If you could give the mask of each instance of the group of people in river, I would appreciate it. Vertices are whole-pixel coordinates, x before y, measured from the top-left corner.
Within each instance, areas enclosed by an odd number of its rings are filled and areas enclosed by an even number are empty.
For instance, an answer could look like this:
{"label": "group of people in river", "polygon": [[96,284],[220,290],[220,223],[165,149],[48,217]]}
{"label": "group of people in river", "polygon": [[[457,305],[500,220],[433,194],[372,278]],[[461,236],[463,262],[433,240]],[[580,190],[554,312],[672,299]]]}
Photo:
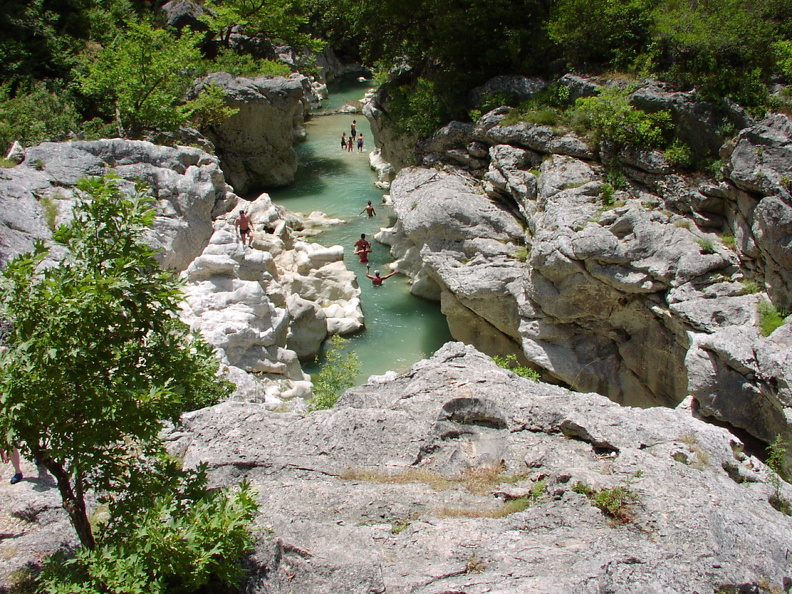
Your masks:
{"label": "group of people in river", "polygon": [[[366,264],[367,272],[366,276],[372,281],[373,287],[381,286],[383,281],[397,274],[398,269],[382,277],[379,270],[375,270],[372,276],[367,255],[373,252],[371,244],[366,238],[366,234],[361,234],[361,238],[354,243],[354,254],[358,256],[360,263]],[[253,239],[253,225],[245,210],[240,210],[234,222],[236,232],[243,246],[251,247]],[[341,139],[342,149],[347,145],[350,152],[357,137],[358,151],[362,151],[363,143],[363,135],[357,133],[356,120],[353,120],[350,129],[350,135],[348,141],[344,132]],[[370,200],[359,213],[359,216],[365,214],[370,219],[376,216],[376,211]]]}
{"label": "group of people in river", "polygon": [[352,152],[356,144],[358,152],[362,153],[364,145],[364,138],[362,133],[358,134],[356,127],[356,120],[353,121],[350,127],[350,134],[347,138],[346,132],[342,132],[341,143],[341,149],[350,152]]}
{"label": "group of people in river", "polygon": [[[366,264],[367,273],[366,275],[372,282],[373,286],[377,287],[382,285],[383,281],[393,276],[399,272],[395,270],[389,274],[381,277],[379,270],[375,270],[373,276],[370,271],[371,266],[368,261],[368,254],[373,252],[371,244],[366,238],[366,234],[361,234],[360,239],[357,240],[354,245],[354,254],[359,256],[360,262]],[[371,202],[368,202],[368,206],[371,207]]]}
{"label": "group of people in river", "polygon": [[[395,270],[391,273],[385,276],[381,276],[379,270],[375,270],[373,276],[370,271],[370,265],[368,261],[368,254],[373,252],[371,244],[366,238],[366,234],[361,234],[360,238],[354,243],[354,254],[359,256],[359,261],[366,264],[367,273],[366,275],[372,282],[373,286],[377,287],[382,285],[383,281],[397,274],[399,270]],[[366,213],[368,218],[373,218],[377,214],[370,200],[368,201],[366,206],[360,211],[359,215]]]}
{"label": "group of people in river", "polygon": [[[370,269],[371,267],[368,260],[368,254],[373,252],[371,244],[366,238],[366,234],[361,234],[360,238],[354,243],[354,254],[358,256],[360,263],[366,264],[367,273],[366,275],[372,282],[373,286],[377,287],[382,285],[383,281],[397,274],[399,270],[395,270],[386,276],[381,276],[379,270],[375,270],[372,276]],[[352,151],[356,137],[357,141],[358,152],[362,152],[364,143],[362,133],[358,134],[356,120],[353,120],[350,127],[350,135],[348,139],[345,132],[342,132],[341,143],[342,150]],[[365,213],[368,218],[372,218],[376,216],[376,212],[371,201],[368,201],[366,206],[357,214],[359,216]]]}

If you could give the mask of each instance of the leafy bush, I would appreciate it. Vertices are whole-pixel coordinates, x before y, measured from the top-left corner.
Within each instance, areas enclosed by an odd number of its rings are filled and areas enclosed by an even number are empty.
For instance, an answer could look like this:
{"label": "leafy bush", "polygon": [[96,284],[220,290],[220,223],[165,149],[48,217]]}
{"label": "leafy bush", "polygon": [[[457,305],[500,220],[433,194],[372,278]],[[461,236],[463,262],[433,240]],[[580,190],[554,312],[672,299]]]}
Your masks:
{"label": "leafy bush", "polygon": [[761,292],[762,288],[760,284],[753,280],[749,279],[743,279],[741,282],[743,286],[742,294],[755,294]]}
{"label": "leafy bush", "polygon": [[567,118],[562,109],[565,105],[565,101],[562,97],[568,98],[568,88],[556,84],[551,86],[551,90],[546,91],[520,103],[518,107],[510,111],[502,121],[500,125],[508,125],[523,121],[534,124],[553,126],[567,124]]}
{"label": "leafy bush", "polygon": [[[68,560],[57,554],[46,564],[41,580],[44,590],[53,594],[79,592],[87,594],[111,592],[139,593],[194,592],[206,586],[235,586],[244,573],[239,561],[252,548],[253,540],[249,527],[258,507],[251,486],[244,481],[239,487],[210,491],[206,489],[205,466],[193,472],[171,474],[170,479],[158,485],[156,494],[134,502],[130,509],[125,510],[123,505],[114,507],[109,522],[101,528],[96,548],[79,550],[74,559]],[[155,480],[163,475],[155,471]]]}
{"label": "leafy bush", "polygon": [[0,152],[5,155],[15,140],[27,146],[33,145],[48,140],[56,141],[66,139],[70,132],[79,130],[80,117],[70,93],[60,85],[54,82],[38,82],[33,85],[18,88],[13,95],[10,84],[0,85]]}
{"label": "leafy bush", "polygon": [[42,197],[39,204],[43,207],[45,222],[50,231],[55,231],[58,212],[58,207],[55,201],[50,197]]}
{"label": "leafy bush", "polygon": [[765,300],[761,300],[757,305],[757,310],[759,318],[759,325],[761,334],[766,337],[771,335],[777,329],[784,324],[785,319],[788,314],[786,312],[779,310],[771,303]]}
{"label": "leafy bush", "polygon": [[196,98],[186,104],[185,109],[187,116],[197,128],[202,129],[220,124],[227,119],[238,112],[239,108],[232,108],[227,105],[225,97],[225,93],[222,88],[215,84],[211,84],[204,87]]}
{"label": "leafy bush", "polygon": [[389,109],[397,125],[397,130],[421,137],[428,137],[455,115],[459,114],[459,108],[456,102],[457,98],[441,90],[435,81],[420,77],[415,83],[396,86],[389,88],[390,100],[388,104]]}
{"label": "leafy bush", "polygon": [[601,490],[594,495],[592,499],[593,504],[607,515],[623,523],[633,520],[629,509],[637,500],[637,495],[632,491],[622,486],[618,486],[613,488]]}
{"label": "leafy bush", "polygon": [[787,469],[786,458],[787,444],[779,434],[771,445],[767,446],[767,454],[766,463],[771,472],[770,473],[769,479],[774,491],[769,501],[773,507],[786,515],[792,515],[792,502],[788,501],[782,496],[781,489],[782,481],[788,481],[789,475]]}
{"label": "leafy bush", "polygon": [[325,352],[325,361],[320,371],[312,377],[314,395],[310,405],[310,410],[331,409],[336,403],[342,392],[353,386],[360,369],[360,364],[357,354],[353,352],[345,352],[346,340],[337,335],[333,335],[330,339],[330,345]]}
{"label": "leafy bush", "polygon": [[690,168],[693,164],[692,155],[690,147],[680,140],[676,139],[671,146],[664,151],[664,155],[667,161],[675,168],[685,170]]}
{"label": "leafy bush", "polygon": [[489,92],[483,94],[477,106],[484,114],[496,108],[503,106],[513,106],[515,102],[513,95],[507,92],[496,92],[490,93]]}
{"label": "leafy bush", "polygon": [[600,199],[604,207],[611,206],[615,203],[613,197],[615,192],[614,187],[608,183],[604,183],[601,187]]}
{"label": "leafy bush", "polygon": [[712,239],[708,238],[700,238],[695,241],[700,247],[703,253],[708,254],[712,254],[716,253],[715,245]]}
{"label": "leafy bush", "polygon": [[725,247],[734,250],[736,247],[736,239],[734,235],[730,234],[724,234],[720,236],[721,241]]}
{"label": "leafy bush", "polygon": [[248,77],[255,77],[264,76],[273,77],[277,76],[288,77],[292,74],[292,70],[284,62],[264,59],[257,59],[248,54],[240,54],[228,49],[222,49],[212,62],[206,63],[204,67],[207,72],[214,72],[223,71],[235,76]]}
{"label": "leafy bush", "polygon": [[598,143],[605,141],[620,145],[632,144],[649,148],[662,146],[665,142],[665,135],[671,128],[671,117],[669,113],[662,111],[647,113],[632,106],[629,101],[629,91],[615,87],[603,90],[598,96],[577,99],[571,115],[571,124],[578,133],[589,135],[593,142]]}
{"label": "leafy bush", "polygon": [[594,506],[598,508],[605,514],[620,523],[626,523],[633,520],[632,509],[634,505],[638,500],[637,494],[623,486],[617,486],[610,489],[605,489],[598,491],[582,482],[577,482],[573,486],[572,490],[577,493],[585,495]]}
{"label": "leafy bush", "polygon": [[624,173],[624,172],[620,166],[616,164],[612,164],[608,166],[605,176],[605,181],[613,186],[614,189],[619,190],[623,190],[627,188],[627,178]]}
{"label": "leafy bush", "polygon": [[527,261],[530,251],[527,246],[521,246],[515,251],[515,256],[519,261],[523,262]]}
{"label": "leafy bush", "polygon": [[493,361],[499,366],[503,368],[511,371],[522,377],[534,380],[539,380],[541,376],[539,372],[531,367],[520,365],[515,354],[510,354],[505,356],[497,356],[493,357]]}

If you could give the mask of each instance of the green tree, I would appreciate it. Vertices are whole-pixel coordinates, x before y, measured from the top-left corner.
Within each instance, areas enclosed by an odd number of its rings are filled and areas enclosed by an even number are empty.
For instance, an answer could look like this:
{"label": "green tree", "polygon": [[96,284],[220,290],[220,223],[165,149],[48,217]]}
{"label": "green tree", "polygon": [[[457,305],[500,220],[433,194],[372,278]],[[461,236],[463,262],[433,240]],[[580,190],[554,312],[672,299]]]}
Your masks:
{"label": "green tree", "polygon": [[64,140],[70,132],[79,130],[81,118],[76,108],[71,94],[55,81],[41,81],[31,85],[23,84],[12,98],[10,82],[0,86],[0,151],[4,156],[15,139],[27,146],[47,140]]}
{"label": "green tree", "polygon": [[654,10],[655,36],[663,48],[663,58],[659,65],[675,83],[683,85],[695,85],[706,98],[718,98],[728,96],[746,105],[756,106],[766,99],[764,84],[777,69],[773,41],[779,38],[789,26],[786,22],[792,15],[792,3],[788,0],[698,0],[694,1],[664,0]]}
{"label": "green tree", "polygon": [[86,64],[85,72],[78,77],[78,82],[83,93],[95,97],[114,107],[114,114],[122,134],[136,138],[144,128],[172,129],[184,122],[186,115],[180,107],[184,100],[185,93],[200,62],[200,53],[196,46],[199,40],[198,33],[184,32],[177,38],[165,30],[155,28],[148,24],[129,23],[129,28],[109,45],[100,51],[97,56]]}
{"label": "green tree", "polygon": [[235,27],[241,27],[246,35],[262,34],[269,39],[283,41],[299,48],[310,48],[318,50],[321,46],[304,30],[308,20],[304,13],[300,0],[207,0],[204,6],[207,10],[201,18],[218,36],[225,47],[230,47],[230,38]]}
{"label": "green tree", "polygon": [[89,40],[103,42],[110,39],[124,21],[135,19],[144,9],[141,2],[134,3],[129,0],[4,0],[0,5],[0,29],[3,33],[0,37],[0,80],[17,82],[45,78],[67,78],[70,69],[77,64],[79,54]]}
{"label": "green tree", "polygon": [[[50,594],[104,594],[108,592],[122,592],[130,594],[163,594],[168,592],[223,591],[239,582],[244,570],[238,562],[253,546],[249,525],[257,509],[254,492],[247,482],[238,486],[207,491],[205,467],[185,472],[171,459],[161,456],[147,458],[149,463],[138,465],[131,477],[132,483],[124,496],[110,501],[110,519],[100,526],[96,549],[79,549],[74,560],[56,554],[46,562],[40,581],[44,591]],[[158,480],[152,489],[152,476]]]}
{"label": "green tree", "polygon": [[155,218],[150,199],[140,193],[126,198],[112,181],[98,178],[81,181],[78,186],[89,199],[76,205],[73,222],[56,230],[53,241],[69,251],[59,266],[41,267],[49,252],[40,242],[33,253],[18,257],[6,265],[0,280],[0,316],[12,325],[7,338],[8,350],[0,358],[0,431],[6,443],[18,443],[24,454],[40,461],[55,478],[65,508],[83,546],[94,549],[95,537],[84,498],[87,490],[110,494],[124,491],[138,459],[157,452],[162,419],[177,422],[182,412],[210,405],[229,393],[229,385],[216,379],[218,363],[210,348],[177,319],[180,290],[171,273],[160,269],[143,238]]}
{"label": "green tree", "polygon": [[216,84],[209,84],[202,89],[197,97],[185,105],[187,115],[193,124],[200,129],[206,129],[221,123],[238,112],[239,108],[232,108],[227,105],[224,90]]}
{"label": "green tree", "polygon": [[628,67],[643,52],[651,37],[652,9],[660,0],[613,0],[605,2],[593,2],[589,0],[558,0],[552,10],[547,26],[551,39],[558,44],[566,60],[575,66],[590,65],[602,65],[619,68]]}
{"label": "green tree", "polygon": [[444,76],[461,77],[476,84],[496,74],[517,73],[529,74],[543,71],[551,57],[544,25],[551,2],[546,0],[397,0],[347,0],[344,11],[351,16],[353,32],[359,36],[362,58],[369,64],[382,62],[388,65],[397,60],[405,61],[418,70],[420,76],[428,76],[433,69],[436,83]]}
{"label": "green tree", "polygon": [[578,99],[571,113],[572,124],[578,132],[589,133],[594,142],[608,141],[620,145],[630,144],[647,147],[661,147],[665,142],[665,136],[671,129],[672,123],[670,114],[664,111],[648,113],[634,107],[630,104],[629,91],[613,87],[602,91],[599,95]]}

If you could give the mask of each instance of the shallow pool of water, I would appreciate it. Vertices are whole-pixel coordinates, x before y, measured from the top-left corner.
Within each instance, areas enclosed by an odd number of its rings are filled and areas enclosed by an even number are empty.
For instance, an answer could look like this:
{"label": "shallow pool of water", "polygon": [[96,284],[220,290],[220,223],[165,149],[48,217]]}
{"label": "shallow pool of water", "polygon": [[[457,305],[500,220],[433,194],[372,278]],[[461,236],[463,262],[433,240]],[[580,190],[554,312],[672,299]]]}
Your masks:
{"label": "shallow pool of water", "polygon": [[[393,370],[398,371],[432,354],[451,338],[439,305],[410,295],[407,277],[398,274],[376,289],[365,275],[366,268],[353,253],[353,244],[364,232],[375,250],[369,256],[372,272],[378,268],[383,276],[391,271],[387,265],[391,260],[388,247],[375,242],[372,237],[380,228],[392,226],[396,219],[392,209],[382,205],[383,192],[375,187],[376,176],[369,166],[368,156],[374,145],[367,119],[361,114],[316,116],[306,124],[309,139],[296,147],[299,163],[295,184],[291,187],[269,192],[274,202],[282,205],[292,211],[306,214],[315,210],[346,221],[343,225],[332,226],[314,239],[325,246],[340,244],[345,247],[345,264],[357,274],[366,326],[364,331],[350,338],[350,345],[360,359],[362,368],[356,383],[362,383],[371,375]],[[352,80],[331,90],[330,108],[336,108],[346,103],[353,103],[362,97],[369,85]],[[364,134],[364,151],[343,152],[339,145],[342,132],[348,133],[353,120],[357,121],[357,131]],[[377,215],[371,218],[359,214],[370,199]],[[317,370],[316,365],[303,366],[309,374]]]}

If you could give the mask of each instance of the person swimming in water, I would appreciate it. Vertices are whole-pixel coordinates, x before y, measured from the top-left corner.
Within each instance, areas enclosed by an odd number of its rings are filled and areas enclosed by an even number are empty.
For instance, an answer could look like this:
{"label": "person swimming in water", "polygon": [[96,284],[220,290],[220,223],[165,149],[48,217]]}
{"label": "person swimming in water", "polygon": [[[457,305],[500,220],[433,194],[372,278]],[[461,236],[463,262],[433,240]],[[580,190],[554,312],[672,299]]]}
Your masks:
{"label": "person swimming in water", "polygon": [[373,286],[377,287],[382,285],[383,281],[393,276],[399,272],[396,270],[385,276],[380,276],[380,271],[375,269],[374,275],[371,275],[369,271],[371,266],[367,265],[367,278],[371,279]]}

